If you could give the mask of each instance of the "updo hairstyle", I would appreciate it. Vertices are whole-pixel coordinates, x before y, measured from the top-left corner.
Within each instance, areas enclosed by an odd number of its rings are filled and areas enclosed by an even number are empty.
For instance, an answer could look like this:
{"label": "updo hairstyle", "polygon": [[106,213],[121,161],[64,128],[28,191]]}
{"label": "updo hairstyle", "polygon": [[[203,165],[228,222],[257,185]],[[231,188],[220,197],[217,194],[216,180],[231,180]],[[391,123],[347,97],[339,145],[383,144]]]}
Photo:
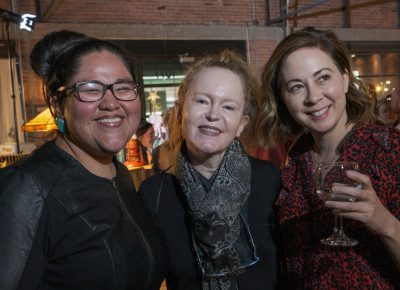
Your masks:
{"label": "updo hairstyle", "polygon": [[66,92],[56,92],[60,87],[68,85],[71,79],[78,71],[80,67],[82,57],[93,52],[98,52],[107,51],[112,53],[119,57],[125,65],[131,74],[134,82],[136,82],[133,65],[121,48],[110,42],[90,37],[83,34],[67,30],[53,32],[48,34],[37,43],[32,50],[30,56],[31,67],[35,72],[43,81],[43,92],[45,100],[54,117],[59,117],[62,113],[57,110],[62,110],[63,102]]}

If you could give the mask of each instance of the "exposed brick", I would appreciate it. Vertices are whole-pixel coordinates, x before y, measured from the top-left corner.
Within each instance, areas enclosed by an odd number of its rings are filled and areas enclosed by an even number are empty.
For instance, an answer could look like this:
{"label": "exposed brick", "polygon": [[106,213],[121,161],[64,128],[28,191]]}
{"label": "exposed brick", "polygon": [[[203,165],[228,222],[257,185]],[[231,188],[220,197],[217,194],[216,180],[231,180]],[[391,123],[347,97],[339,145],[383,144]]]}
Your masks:
{"label": "exposed brick", "polygon": [[[114,25],[119,24],[137,25],[141,24],[174,25],[205,25],[206,29],[212,29],[212,25],[222,25],[240,27],[256,26],[263,27],[267,18],[265,14],[265,3],[269,2],[270,19],[275,19],[280,16],[279,3],[286,1],[271,0],[150,0],[69,0],[60,2],[46,21],[50,25],[54,23],[66,24],[70,23],[93,24],[93,23]],[[395,29],[398,21],[397,8],[397,2],[388,0],[374,1],[350,0],[350,24],[351,28]],[[277,26],[288,25],[290,29],[308,26],[316,26],[322,28],[343,28],[343,21],[342,0],[330,1],[291,17],[285,22],[272,25]],[[24,36],[21,43],[24,84],[26,103],[30,102],[43,104],[40,81],[33,74],[29,66],[28,53],[37,39]],[[259,75],[263,66],[277,44],[277,40],[258,39],[249,34],[248,41],[248,53],[250,64],[255,72]],[[15,9],[16,13],[35,13],[35,0],[17,0]],[[313,0],[290,0],[290,9],[300,8],[316,2]],[[42,16],[53,1],[49,0],[41,0]],[[0,7],[7,10],[11,9],[10,0],[0,0]],[[28,118],[32,117],[27,109]],[[293,7],[293,3],[297,3],[297,7]],[[119,32],[115,31],[116,39]]]}

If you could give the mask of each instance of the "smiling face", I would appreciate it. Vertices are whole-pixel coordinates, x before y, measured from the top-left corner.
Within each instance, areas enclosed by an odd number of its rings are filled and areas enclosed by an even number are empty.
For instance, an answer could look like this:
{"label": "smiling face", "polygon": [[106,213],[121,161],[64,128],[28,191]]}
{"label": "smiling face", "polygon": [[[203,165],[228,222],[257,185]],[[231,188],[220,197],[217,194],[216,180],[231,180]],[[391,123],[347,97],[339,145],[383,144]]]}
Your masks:
{"label": "smiling face", "polygon": [[239,137],[248,122],[248,116],[244,115],[245,103],[245,98],[242,83],[239,76],[227,69],[217,67],[203,68],[191,83],[183,104],[181,104],[179,113],[181,117],[182,127],[182,134],[187,146],[189,153],[201,159],[213,156],[218,156],[222,157],[226,149],[231,143],[235,137]]}
{"label": "smiling face", "polygon": [[346,105],[346,95],[348,88],[348,73],[341,74],[331,57],[318,48],[303,48],[293,52],[287,57],[282,66],[282,95],[283,101],[294,120],[302,126],[309,129],[314,136],[324,136],[325,134],[342,135],[341,132],[344,132],[347,120]]}
{"label": "smiling face", "polygon": [[[117,152],[124,147],[126,143],[136,130],[139,123],[141,111],[140,98],[138,97],[133,101],[120,101],[115,98],[110,90],[107,90],[105,95],[100,101],[92,102],[81,102],[78,98],[74,96],[74,91],[66,98],[63,110],[69,138],[73,143],[89,154],[96,156],[110,156]],[[67,86],[70,86],[75,83],[94,80],[107,84],[111,84],[121,80],[127,80],[132,81],[132,76],[127,68],[118,56],[107,51],[93,52],[82,57],[78,71]]]}

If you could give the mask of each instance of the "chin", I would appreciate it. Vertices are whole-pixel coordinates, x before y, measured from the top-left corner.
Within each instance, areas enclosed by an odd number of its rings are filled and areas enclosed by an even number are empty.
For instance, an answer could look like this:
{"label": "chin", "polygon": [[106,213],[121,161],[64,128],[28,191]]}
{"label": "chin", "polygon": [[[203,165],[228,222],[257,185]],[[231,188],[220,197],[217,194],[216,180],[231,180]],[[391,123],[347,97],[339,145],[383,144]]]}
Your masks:
{"label": "chin", "polygon": [[118,152],[125,147],[125,143],[119,141],[114,143],[103,144],[103,146],[101,146],[105,152],[106,151],[112,153],[116,153]]}

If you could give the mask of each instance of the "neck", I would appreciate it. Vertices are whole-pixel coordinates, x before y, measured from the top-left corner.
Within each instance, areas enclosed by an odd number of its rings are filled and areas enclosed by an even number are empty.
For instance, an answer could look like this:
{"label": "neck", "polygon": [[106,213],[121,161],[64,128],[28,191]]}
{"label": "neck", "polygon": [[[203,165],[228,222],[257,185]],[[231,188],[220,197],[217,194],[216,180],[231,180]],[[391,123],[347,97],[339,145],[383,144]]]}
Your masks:
{"label": "neck", "polygon": [[221,163],[222,159],[224,155],[224,151],[221,154],[209,156],[204,156],[200,157],[195,154],[188,152],[189,161],[195,170],[208,179],[210,178],[219,167]]}
{"label": "neck", "polygon": [[355,124],[350,124],[343,126],[342,130],[338,130],[322,135],[318,135],[312,134],[315,142],[314,146],[315,156],[315,163],[326,162],[334,162],[340,157],[338,151],[337,153],[337,148],[339,144],[347,134],[351,131]]}
{"label": "neck", "polygon": [[73,157],[85,167],[89,171],[95,175],[105,178],[110,179],[114,177],[116,173],[116,169],[112,161],[112,156],[100,157],[96,157],[90,154],[77,145],[66,136],[64,135],[58,137],[55,142],[58,147],[59,147]]}

